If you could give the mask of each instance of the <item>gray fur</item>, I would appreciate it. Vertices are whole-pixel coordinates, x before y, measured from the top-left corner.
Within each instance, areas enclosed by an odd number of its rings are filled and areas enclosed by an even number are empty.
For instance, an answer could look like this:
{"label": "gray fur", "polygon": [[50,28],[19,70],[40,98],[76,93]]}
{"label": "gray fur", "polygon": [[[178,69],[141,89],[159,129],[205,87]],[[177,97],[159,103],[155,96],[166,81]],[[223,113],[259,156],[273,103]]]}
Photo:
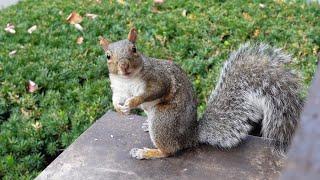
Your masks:
{"label": "gray fur", "polygon": [[[108,64],[113,95],[113,103],[117,111],[124,113],[128,113],[130,109],[139,107],[145,111],[148,117],[147,123],[143,125],[145,131],[149,131],[150,137],[155,146],[162,152],[154,156],[158,158],[169,156],[182,149],[204,143],[225,148],[230,148],[236,146],[247,137],[258,123],[262,126],[261,132],[262,136],[272,140],[275,150],[282,153],[287,150],[298,123],[303,101],[299,98],[300,86],[300,81],[297,75],[284,66],[291,61],[290,57],[281,51],[263,44],[256,45],[244,44],[236,52],[232,53],[224,65],[218,82],[209,99],[206,111],[201,119],[197,121],[197,111],[195,95],[191,83],[182,69],[171,61],[149,58],[138,52],[134,51],[135,47],[136,31],[132,29],[128,36],[130,40],[123,40],[109,44],[105,41],[102,45],[109,57]],[[132,157],[139,159],[150,158],[145,156],[148,149],[138,149],[134,148],[131,152]]]}
{"label": "gray fur", "polygon": [[300,82],[299,77],[283,65],[290,63],[291,58],[280,50],[276,49],[264,44],[254,45],[252,46],[247,43],[242,46],[235,52],[231,54],[229,58],[225,63],[218,82],[215,89],[211,93],[206,110],[199,123],[199,142],[226,148],[230,148],[239,144],[250,132],[254,127],[254,123],[261,123],[262,127],[261,132],[262,136],[266,138],[273,139],[273,143],[275,150],[282,153],[286,151],[291,141],[293,135],[298,124],[302,105],[302,101],[299,96],[300,88]]}
{"label": "gray fur", "polygon": [[[143,125],[145,131],[149,131],[150,137],[154,145],[163,152],[165,156],[169,156],[182,149],[196,145],[198,143],[197,132],[198,123],[197,120],[197,110],[196,97],[191,83],[184,71],[172,61],[158,59],[147,57],[138,52],[132,54],[131,49],[134,44],[128,40],[123,40],[109,44],[104,50],[112,57],[108,66],[110,75],[111,85],[113,93],[113,103],[115,107],[120,107],[119,109],[125,113],[131,109],[125,107],[118,104],[124,104],[132,98],[139,97],[142,101],[138,107],[144,110],[148,117],[147,124]],[[127,76],[117,72],[117,66],[123,62],[128,63],[131,74]],[[146,151],[143,149],[138,149],[134,148],[131,152],[132,156],[138,159],[146,158],[140,152]]]}
{"label": "gray fur", "polygon": [[142,104],[142,109],[144,109],[148,116],[150,137],[156,147],[170,154],[173,154],[182,149],[193,146],[197,143],[197,137],[195,136],[198,124],[197,121],[197,110],[195,94],[191,83],[182,69],[171,61],[164,60],[160,60],[152,58],[143,57],[144,61],[143,69],[140,73],[142,79],[147,82],[152,82],[158,86],[163,83],[167,85],[167,91],[166,96],[172,96],[172,98],[168,98],[168,100],[161,101],[153,108],[151,108]]}

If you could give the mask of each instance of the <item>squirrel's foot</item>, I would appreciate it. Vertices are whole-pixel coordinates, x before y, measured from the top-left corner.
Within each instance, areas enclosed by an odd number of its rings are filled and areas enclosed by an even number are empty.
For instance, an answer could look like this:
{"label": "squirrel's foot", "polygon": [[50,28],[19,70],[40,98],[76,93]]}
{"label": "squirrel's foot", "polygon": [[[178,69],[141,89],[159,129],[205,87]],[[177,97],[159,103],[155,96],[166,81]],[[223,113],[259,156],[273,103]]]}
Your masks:
{"label": "squirrel's foot", "polygon": [[117,106],[114,108],[116,112],[120,113],[122,115],[129,115],[124,113],[120,110],[119,106]]}
{"label": "squirrel's foot", "polygon": [[117,111],[125,115],[129,115],[130,113],[131,108],[130,107],[128,103],[124,103],[123,105],[118,104],[117,107]]}
{"label": "squirrel's foot", "polygon": [[142,123],[142,127],[143,131],[148,132],[149,132],[149,124],[146,120],[146,122]]}
{"label": "squirrel's foot", "polygon": [[134,148],[130,150],[130,153],[131,157],[141,160],[144,159],[150,159],[161,158],[168,157],[169,155],[163,152],[159,149],[152,149],[146,148],[142,149]]}

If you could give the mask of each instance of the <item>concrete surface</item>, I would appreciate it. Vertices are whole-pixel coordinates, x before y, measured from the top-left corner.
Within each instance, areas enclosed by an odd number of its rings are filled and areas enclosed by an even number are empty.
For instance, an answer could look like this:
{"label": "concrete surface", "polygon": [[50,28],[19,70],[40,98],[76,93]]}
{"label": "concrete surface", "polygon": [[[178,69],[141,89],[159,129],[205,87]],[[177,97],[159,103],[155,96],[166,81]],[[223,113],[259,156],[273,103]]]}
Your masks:
{"label": "concrete surface", "polygon": [[15,4],[20,0],[0,0],[0,9],[2,9],[14,4]]}
{"label": "concrete surface", "polygon": [[186,150],[173,157],[163,159],[151,160],[138,160],[134,159],[129,156],[129,149],[136,147],[153,147],[148,134],[141,129],[141,124],[145,121],[143,117],[131,115],[129,116],[122,116],[114,112],[108,112],[87,130],[42,172],[36,179],[38,180],[47,179],[62,180],[73,179],[82,180],[115,179],[277,179],[283,165],[283,160],[272,155],[267,141],[257,137],[250,136],[245,143],[236,148],[229,150],[220,150],[213,147],[205,146]]}
{"label": "concrete surface", "polygon": [[320,143],[319,139],[320,135],[320,111],[320,68],[319,64],[320,60],[320,52],[318,55],[318,69],[313,80],[312,86],[309,90],[307,101],[304,107],[304,110],[301,116],[301,120],[300,127],[297,132],[290,150],[289,152],[288,161],[286,165],[286,168],[281,178],[283,180],[301,180],[299,179],[308,180],[316,180],[320,179]]}

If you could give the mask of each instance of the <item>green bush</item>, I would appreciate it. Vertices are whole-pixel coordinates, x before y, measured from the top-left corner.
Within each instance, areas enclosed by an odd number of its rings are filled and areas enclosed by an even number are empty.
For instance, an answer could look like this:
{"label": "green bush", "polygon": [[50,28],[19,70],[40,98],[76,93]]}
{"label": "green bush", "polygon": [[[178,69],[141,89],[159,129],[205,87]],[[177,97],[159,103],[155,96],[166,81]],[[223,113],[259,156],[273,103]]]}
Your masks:
{"label": "green bush", "polygon": [[[98,36],[102,35],[113,41],[125,38],[130,27],[134,26],[139,30],[138,49],[149,56],[167,59],[172,59],[184,69],[192,80],[200,101],[199,112],[203,112],[207,96],[215,84],[222,64],[230,52],[246,41],[262,41],[278,47],[282,47],[294,57],[293,68],[302,73],[304,82],[307,88],[315,71],[316,63],[316,54],[319,50],[320,38],[320,22],[316,17],[320,17],[319,5],[312,5],[308,6],[302,2],[288,3],[281,1],[225,1],[221,0],[211,1],[167,1],[163,4],[157,5],[150,1],[133,1],[121,3],[123,1],[103,1],[100,5],[94,0],[81,1],[47,0],[40,1],[32,0],[27,0],[6,9],[0,11],[0,129],[0,178],[7,179],[32,179],[98,118],[112,107],[107,68],[103,52],[98,44]],[[66,18],[73,10],[84,16],[87,12],[99,15],[97,19],[91,20],[85,17],[81,24],[84,28],[83,33],[66,22]],[[26,83],[31,80],[38,84],[39,90],[34,93],[29,93],[26,89]],[[8,22],[15,25],[16,34],[9,34],[3,30]],[[35,24],[39,28],[31,34],[27,34],[27,29]],[[78,46],[76,39],[80,36],[84,36],[84,43]],[[17,50],[16,55],[11,57],[7,54],[13,50]]]}

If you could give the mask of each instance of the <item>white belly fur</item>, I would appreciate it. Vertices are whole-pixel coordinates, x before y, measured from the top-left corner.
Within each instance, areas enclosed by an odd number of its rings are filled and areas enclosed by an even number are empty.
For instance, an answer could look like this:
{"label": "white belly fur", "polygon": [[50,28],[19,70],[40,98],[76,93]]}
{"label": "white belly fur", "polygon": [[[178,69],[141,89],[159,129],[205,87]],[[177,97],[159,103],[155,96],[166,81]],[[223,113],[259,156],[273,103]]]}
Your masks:
{"label": "white belly fur", "polygon": [[[129,98],[136,96],[138,96],[144,93],[146,86],[146,85],[145,81],[144,81],[138,77],[130,78],[124,78],[120,76],[110,74],[111,87],[113,95],[112,94],[112,99],[114,104],[122,104]],[[140,108],[144,110],[148,114],[149,114],[153,111],[153,107],[160,102],[158,101],[160,100],[154,100],[156,101],[147,102],[140,105]]]}

